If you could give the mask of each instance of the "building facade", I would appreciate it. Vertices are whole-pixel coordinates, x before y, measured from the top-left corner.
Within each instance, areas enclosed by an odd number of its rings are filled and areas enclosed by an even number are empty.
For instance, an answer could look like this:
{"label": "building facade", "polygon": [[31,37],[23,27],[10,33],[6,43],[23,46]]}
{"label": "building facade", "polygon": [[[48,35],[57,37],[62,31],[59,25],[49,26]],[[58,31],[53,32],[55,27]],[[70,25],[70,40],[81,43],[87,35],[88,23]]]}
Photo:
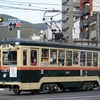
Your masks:
{"label": "building facade", "polygon": [[80,0],[80,38],[83,39],[90,39],[89,25],[91,23],[88,21],[92,21],[90,19],[91,16],[93,16],[93,12],[98,11],[99,11],[100,0],[95,0],[97,1],[93,0]]}
{"label": "building facade", "polygon": [[89,31],[90,34],[89,37],[90,38],[92,42],[91,41],[92,45],[99,46],[100,46],[100,13],[98,12],[93,12],[93,16],[90,17]]}
{"label": "building facade", "polygon": [[74,24],[75,20],[76,22],[79,17],[80,4],[80,0],[62,0],[62,31],[64,35],[64,36],[68,41],[70,43],[74,42],[73,41],[72,35],[73,31],[73,22]]}
{"label": "building facade", "polygon": [[75,22],[73,28],[72,38],[75,39],[79,39],[80,32],[79,28],[80,30],[80,23],[79,25],[80,21],[81,20],[79,20]]}

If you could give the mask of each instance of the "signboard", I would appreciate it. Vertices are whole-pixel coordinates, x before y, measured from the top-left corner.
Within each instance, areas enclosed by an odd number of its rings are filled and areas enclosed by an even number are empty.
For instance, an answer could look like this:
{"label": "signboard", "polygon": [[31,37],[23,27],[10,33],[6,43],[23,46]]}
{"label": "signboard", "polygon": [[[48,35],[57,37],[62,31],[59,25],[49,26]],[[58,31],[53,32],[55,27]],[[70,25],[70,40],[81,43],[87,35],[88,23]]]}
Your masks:
{"label": "signboard", "polygon": [[18,19],[8,19],[8,22],[11,23],[20,23],[20,20]]}
{"label": "signboard", "polygon": [[17,77],[17,67],[10,67],[10,77]]}
{"label": "signboard", "polygon": [[8,26],[8,23],[6,22],[0,22],[0,26]]}
{"label": "signboard", "polygon": [[7,26],[9,24],[6,22],[2,22],[2,26]]}

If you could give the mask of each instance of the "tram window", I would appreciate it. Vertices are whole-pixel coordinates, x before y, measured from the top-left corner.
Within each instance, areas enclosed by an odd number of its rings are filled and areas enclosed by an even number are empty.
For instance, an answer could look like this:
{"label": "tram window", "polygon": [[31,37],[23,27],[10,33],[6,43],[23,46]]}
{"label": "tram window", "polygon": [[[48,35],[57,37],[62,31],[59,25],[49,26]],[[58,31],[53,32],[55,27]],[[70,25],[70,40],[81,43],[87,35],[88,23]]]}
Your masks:
{"label": "tram window", "polygon": [[53,49],[51,49],[50,52],[50,65],[57,65],[57,50]]}
{"label": "tram window", "polygon": [[31,66],[36,66],[37,64],[37,51],[35,50],[31,50]]}
{"label": "tram window", "polygon": [[27,50],[23,50],[23,65],[27,65]]}
{"label": "tram window", "polygon": [[48,66],[49,64],[49,49],[41,49],[41,66]]}
{"label": "tram window", "polygon": [[72,51],[66,51],[66,66],[72,66]]}
{"label": "tram window", "polygon": [[3,52],[3,65],[17,65],[17,51],[10,51],[8,52]]}
{"label": "tram window", "polygon": [[98,53],[97,52],[93,52],[93,66],[98,66]]}
{"label": "tram window", "polygon": [[78,52],[73,52],[73,64],[78,64]]}
{"label": "tram window", "polygon": [[92,52],[87,52],[87,66],[92,66]]}
{"label": "tram window", "polygon": [[65,51],[63,50],[58,50],[58,66],[64,66],[65,53]]}
{"label": "tram window", "polygon": [[86,52],[82,51],[80,53],[80,66],[85,66],[86,58]]}

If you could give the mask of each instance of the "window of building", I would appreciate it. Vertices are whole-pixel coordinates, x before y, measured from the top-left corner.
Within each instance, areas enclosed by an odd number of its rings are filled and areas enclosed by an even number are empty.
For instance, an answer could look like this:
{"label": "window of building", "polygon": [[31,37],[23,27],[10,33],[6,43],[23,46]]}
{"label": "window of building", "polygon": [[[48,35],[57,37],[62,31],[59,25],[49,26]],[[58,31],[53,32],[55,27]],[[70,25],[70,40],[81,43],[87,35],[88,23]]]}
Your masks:
{"label": "window of building", "polygon": [[72,51],[66,51],[66,66],[72,66]]}

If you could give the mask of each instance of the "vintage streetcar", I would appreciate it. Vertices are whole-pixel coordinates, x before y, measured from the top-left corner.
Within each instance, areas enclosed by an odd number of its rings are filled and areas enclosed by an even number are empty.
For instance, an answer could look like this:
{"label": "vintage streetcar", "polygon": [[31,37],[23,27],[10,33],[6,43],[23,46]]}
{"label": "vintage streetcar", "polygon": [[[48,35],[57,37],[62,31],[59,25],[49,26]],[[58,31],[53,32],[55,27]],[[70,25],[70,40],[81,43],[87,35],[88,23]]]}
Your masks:
{"label": "vintage streetcar", "polygon": [[100,85],[100,48],[98,47],[91,46],[87,46],[71,44],[63,43],[48,41],[35,41],[31,40],[21,39],[13,38],[15,39],[5,39],[0,41],[0,88],[9,88],[9,90],[15,92],[13,93],[18,94],[22,91],[29,91],[33,93],[40,91],[47,92],[56,92],[60,88],[63,92],[67,89],[74,90],[74,89],[85,90],[92,90],[96,87]]}

